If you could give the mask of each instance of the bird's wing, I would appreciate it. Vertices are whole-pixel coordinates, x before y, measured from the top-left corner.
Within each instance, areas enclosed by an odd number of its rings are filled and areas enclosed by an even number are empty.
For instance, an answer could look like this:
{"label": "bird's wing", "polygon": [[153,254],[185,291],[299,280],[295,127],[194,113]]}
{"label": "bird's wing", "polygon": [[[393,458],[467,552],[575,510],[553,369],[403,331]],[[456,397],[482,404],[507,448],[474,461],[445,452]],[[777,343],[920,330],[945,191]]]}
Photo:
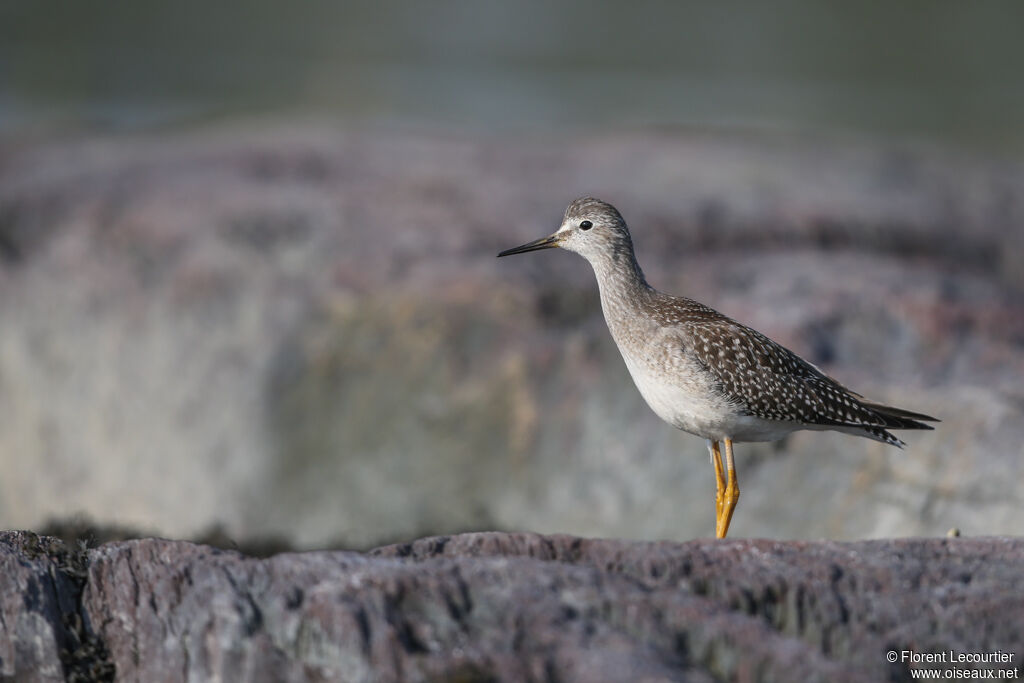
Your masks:
{"label": "bird's wing", "polygon": [[687,333],[693,343],[692,354],[715,379],[717,385],[727,400],[747,414],[764,419],[792,421],[813,425],[836,427],[900,427],[900,421],[874,410],[865,403],[860,395],[848,389],[794,353],[760,333],[719,314],[689,321]]}

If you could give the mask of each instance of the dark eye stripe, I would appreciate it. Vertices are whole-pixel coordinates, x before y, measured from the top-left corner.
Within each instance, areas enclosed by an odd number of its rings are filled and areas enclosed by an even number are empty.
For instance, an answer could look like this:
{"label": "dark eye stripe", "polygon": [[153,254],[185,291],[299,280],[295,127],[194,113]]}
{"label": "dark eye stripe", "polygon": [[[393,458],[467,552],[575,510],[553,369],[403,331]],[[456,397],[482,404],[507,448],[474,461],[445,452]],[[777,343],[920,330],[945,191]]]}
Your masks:
{"label": "dark eye stripe", "polygon": [[593,226],[592,222],[588,220],[583,220],[579,225],[579,227],[583,230],[588,230]]}

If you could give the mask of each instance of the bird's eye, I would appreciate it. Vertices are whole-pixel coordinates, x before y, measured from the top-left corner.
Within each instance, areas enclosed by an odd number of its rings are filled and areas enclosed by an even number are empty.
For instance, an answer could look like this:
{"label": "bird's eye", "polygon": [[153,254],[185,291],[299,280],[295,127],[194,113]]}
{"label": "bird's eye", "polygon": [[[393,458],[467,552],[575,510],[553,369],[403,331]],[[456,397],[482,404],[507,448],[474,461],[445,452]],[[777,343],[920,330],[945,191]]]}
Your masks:
{"label": "bird's eye", "polygon": [[591,221],[587,220],[583,220],[579,225],[580,229],[584,230],[588,230],[592,228],[593,225]]}

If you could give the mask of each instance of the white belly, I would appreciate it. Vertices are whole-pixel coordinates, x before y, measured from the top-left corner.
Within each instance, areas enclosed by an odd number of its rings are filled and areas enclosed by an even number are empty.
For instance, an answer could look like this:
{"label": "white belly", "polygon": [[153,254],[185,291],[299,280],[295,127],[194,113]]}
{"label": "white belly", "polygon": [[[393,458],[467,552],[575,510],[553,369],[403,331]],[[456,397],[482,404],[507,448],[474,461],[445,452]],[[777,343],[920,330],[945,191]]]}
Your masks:
{"label": "white belly", "polygon": [[735,407],[717,394],[711,380],[700,367],[683,358],[674,359],[667,374],[646,361],[623,354],[626,365],[635,384],[649,406],[664,421],[679,429],[706,439],[719,440],[727,438],[737,441],[773,441],[781,438],[798,428],[796,424],[769,420],[740,414]]}

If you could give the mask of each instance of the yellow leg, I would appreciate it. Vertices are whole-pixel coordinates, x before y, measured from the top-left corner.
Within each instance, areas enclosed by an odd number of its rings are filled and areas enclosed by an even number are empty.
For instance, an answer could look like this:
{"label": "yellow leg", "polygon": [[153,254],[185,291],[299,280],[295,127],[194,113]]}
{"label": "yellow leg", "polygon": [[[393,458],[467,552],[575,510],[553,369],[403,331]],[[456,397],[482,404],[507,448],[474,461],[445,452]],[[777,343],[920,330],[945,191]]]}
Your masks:
{"label": "yellow leg", "polygon": [[709,441],[712,457],[712,463],[715,471],[716,483],[716,530],[720,521],[722,514],[726,486],[725,473],[723,466],[719,443],[718,441]]}
{"label": "yellow leg", "polygon": [[728,482],[721,497],[722,501],[716,524],[716,538],[725,538],[727,534],[736,505],[740,496],[735,467],[732,440],[727,438],[723,440],[725,445],[726,466],[728,477]]}

